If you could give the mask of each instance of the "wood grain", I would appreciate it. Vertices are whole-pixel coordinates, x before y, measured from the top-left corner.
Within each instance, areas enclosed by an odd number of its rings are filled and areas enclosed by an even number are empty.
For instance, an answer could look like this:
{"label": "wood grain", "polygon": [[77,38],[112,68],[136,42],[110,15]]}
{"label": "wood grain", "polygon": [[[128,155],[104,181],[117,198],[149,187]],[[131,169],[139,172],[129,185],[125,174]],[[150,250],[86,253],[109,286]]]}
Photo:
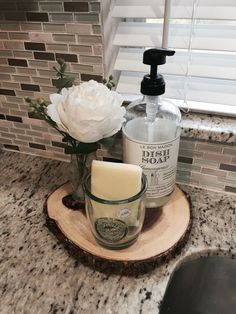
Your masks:
{"label": "wood grain", "polygon": [[131,246],[125,249],[119,250],[109,250],[98,245],[92,234],[88,221],[83,211],[78,211],[70,210],[62,204],[62,198],[66,195],[71,192],[71,187],[69,182],[60,187],[49,196],[45,203],[44,211],[46,216],[48,228],[68,247],[69,245],[74,252],[78,251],[78,256],[85,255],[90,256],[90,263],[93,259],[92,265],[95,264],[94,260],[104,261],[127,266],[133,264],[140,264],[157,261],[163,257],[171,256],[173,250],[185,243],[191,227],[191,215],[190,202],[184,193],[177,185],[171,199],[166,205],[162,207],[159,217],[151,226],[143,231],[136,242]]}

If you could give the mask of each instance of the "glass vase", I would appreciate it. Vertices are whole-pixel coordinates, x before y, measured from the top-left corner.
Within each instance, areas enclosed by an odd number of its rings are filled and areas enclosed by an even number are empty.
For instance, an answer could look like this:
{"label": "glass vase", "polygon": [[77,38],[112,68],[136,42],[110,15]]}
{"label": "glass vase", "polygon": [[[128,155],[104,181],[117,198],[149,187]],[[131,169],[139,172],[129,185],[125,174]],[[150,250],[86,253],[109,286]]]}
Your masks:
{"label": "glass vase", "polygon": [[91,186],[91,175],[89,174],[83,182],[83,185],[85,193],[86,205],[86,213],[94,236],[98,244],[110,249],[120,249],[128,247],[136,241],[141,231],[143,224],[145,213],[145,193],[147,189],[147,182],[145,174],[142,177],[142,184],[141,189],[137,194],[132,196],[127,199],[119,200],[108,200],[99,198],[92,193]]}
{"label": "glass vase", "polygon": [[96,159],[96,152],[91,152],[93,153],[85,154],[73,154],[71,155],[70,180],[72,188],[72,193],[64,197],[62,201],[65,206],[71,209],[84,209],[85,207],[85,199],[84,192],[82,186],[83,179],[91,172],[91,167],[92,161]]}

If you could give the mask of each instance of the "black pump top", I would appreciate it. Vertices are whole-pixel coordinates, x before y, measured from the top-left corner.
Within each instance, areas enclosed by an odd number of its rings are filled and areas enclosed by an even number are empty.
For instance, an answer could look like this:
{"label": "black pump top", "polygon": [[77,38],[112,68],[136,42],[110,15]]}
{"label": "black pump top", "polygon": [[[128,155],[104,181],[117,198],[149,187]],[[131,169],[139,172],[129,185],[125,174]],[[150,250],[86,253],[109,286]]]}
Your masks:
{"label": "black pump top", "polygon": [[155,96],[164,94],[165,92],[165,83],[164,79],[162,75],[157,73],[157,65],[161,65],[166,63],[166,56],[173,56],[175,53],[175,51],[166,49],[149,49],[145,51],[144,50],[143,59],[143,63],[151,66],[150,72],[151,73],[144,76],[142,81],[141,84],[141,93],[145,95]]}

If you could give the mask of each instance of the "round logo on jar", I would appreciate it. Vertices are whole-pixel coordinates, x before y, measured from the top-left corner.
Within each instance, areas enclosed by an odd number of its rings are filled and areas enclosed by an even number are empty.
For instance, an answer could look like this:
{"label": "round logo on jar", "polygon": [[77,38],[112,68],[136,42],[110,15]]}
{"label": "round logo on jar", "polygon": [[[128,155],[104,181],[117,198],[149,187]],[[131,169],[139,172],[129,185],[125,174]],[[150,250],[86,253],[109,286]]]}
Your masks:
{"label": "round logo on jar", "polygon": [[127,225],[122,221],[118,219],[110,218],[100,218],[95,221],[95,229],[99,236],[105,240],[112,242],[116,242],[119,241],[125,237],[128,231]]}

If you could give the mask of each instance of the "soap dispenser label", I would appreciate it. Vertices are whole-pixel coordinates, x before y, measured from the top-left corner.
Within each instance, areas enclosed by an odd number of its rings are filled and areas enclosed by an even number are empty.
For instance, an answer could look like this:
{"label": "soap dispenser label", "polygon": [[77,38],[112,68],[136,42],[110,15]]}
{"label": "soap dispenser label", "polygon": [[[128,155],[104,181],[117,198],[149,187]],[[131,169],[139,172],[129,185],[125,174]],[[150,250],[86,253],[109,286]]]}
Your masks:
{"label": "soap dispenser label", "polygon": [[175,183],[177,164],[179,146],[179,142],[180,136],[171,141],[159,143],[144,143],[131,140],[128,137],[124,136],[124,162],[139,165],[142,169],[147,178],[148,183],[148,187],[146,195],[149,198],[157,198],[165,196],[169,194],[173,191]]}

